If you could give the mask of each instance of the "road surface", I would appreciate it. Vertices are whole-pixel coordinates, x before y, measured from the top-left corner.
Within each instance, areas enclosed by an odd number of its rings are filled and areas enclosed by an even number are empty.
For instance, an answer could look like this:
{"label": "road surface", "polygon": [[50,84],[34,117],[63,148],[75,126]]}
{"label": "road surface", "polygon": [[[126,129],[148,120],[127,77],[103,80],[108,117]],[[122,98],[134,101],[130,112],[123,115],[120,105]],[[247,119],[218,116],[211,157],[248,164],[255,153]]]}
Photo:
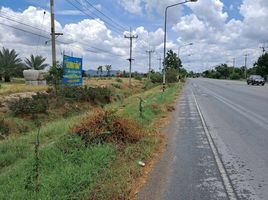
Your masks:
{"label": "road surface", "polygon": [[150,175],[149,180],[137,195],[137,199],[167,199],[173,200],[180,199],[184,200],[235,199],[257,199],[268,200],[268,86],[248,86],[243,82],[206,79],[199,78],[188,80],[186,87],[177,105],[177,108],[173,115],[171,124],[162,131],[167,134],[168,138],[166,149]]}

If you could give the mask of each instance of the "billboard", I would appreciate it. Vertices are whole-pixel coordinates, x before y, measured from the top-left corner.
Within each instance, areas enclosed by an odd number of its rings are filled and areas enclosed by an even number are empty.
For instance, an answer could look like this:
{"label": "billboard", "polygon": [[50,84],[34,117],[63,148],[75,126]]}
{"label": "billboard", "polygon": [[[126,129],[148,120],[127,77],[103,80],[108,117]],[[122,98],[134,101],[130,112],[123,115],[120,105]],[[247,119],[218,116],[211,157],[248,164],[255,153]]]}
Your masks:
{"label": "billboard", "polygon": [[63,77],[62,82],[64,85],[81,85],[83,84],[82,71],[82,58],[78,58],[65,55],[63,57],[63,65],[64,73]]}

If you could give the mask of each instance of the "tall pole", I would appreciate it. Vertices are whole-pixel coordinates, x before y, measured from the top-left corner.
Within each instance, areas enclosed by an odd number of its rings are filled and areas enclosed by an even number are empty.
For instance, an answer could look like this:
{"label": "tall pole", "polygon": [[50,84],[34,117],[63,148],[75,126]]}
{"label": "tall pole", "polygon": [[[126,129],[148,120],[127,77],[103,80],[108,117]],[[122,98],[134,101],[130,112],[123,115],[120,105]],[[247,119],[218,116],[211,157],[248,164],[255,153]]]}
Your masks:
{"label": "tall pole", "polygon": [[236,59],[234,57],[233,60],[233,72],[234,74],[235,67],[235,63]]}
{"label": "tall pole", "polygon": [[166,62],[165,64],[166,58],[165,60],[166,56],[166,34],[167,30],[166,32],[167,26],[166,28],[167,24],[167,12],[169,7],[166,7],[165,12],[165,16],[164,31],[164,54],[163,69],[163,89],[162,87],[163,92],[165,91],[166,83]]}
{"label": "tall pole", "polygon": [[54,0],[50,0],[50,4],[51,18],[51,36],[52,52],[52,66],[55,67],[56,67],[56,44],[55,29],[54,14]]}
{"label": "tall pole", "polygon": [[139,37],[135,35],[132,35],[132,30],[130,27],[130,35],[128,36],[125,35],[124,37],[130,40],[130,58],[128,59],[130,64],[129,67],[129,87],[131,87],[131,78],[132,74],[131,76],[132,72],[132,61],[135,59],[132,59],[132,51],[133,39],[137,39]]}
{"label": "tall pole", "polygon": [[187,3],[188,2],[197,2],[197,0],[186,0],[186,1],[179,3],[171,5],[166,7],[165,11],[165,15],[164,30],[164,55],[163,59],[164,57],[163,66],[163,92],[165,91],[166,79],[166,66],[165,62],[166,54],[166,45],[167,29],[167,16],[168,8],[169,8],[183,4]]}
{"label": "tall pole", "polygon": [[161,65],[162,67],[162,58],[161,57],[157,60],[159,60],[159,69],[161,73],[161,67],[162,69]]}
{"label": "tall pole", "polygon": [[154,54],[154,51],[152,50],[147,50],[149,51],[145,51],[149,54],[149,65],[148,78],[150,81],[151,67],[151,56],[153,52]]}
{"label": "tall pole", "polygon": [[245,57],[245,79],[247,79],[247,59],[249,55],[250,54],[246,54],[244,55]]}

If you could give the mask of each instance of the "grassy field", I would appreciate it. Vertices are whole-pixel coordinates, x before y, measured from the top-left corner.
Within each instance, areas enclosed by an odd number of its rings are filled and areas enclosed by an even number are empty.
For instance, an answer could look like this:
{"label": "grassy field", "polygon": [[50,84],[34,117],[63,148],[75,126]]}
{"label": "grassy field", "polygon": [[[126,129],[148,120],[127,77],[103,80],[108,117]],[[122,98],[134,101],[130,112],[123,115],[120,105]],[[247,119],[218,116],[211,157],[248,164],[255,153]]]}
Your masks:
{"label": "grassy field", "polygon": [[[39,191],[35,192],[36,188],[34,166],[35,166],[34,151],[34,144],[37,130],[23,134],[25,135],[11,137],[0,142],[0,199],[90,199],[127,199],[135,182],[143,173],[143,168],[138,165],[138,161],[149,162],[153,154],[159,147],[162,139],[156,128],[153,124],[168,114],[168,109],[173,103],[178,92],[182,87],[182,85],[171,85],[163,95],[160,86],[149,89],[131,96],[106,106],[106,109],[114,109],[122,118],[130,117],[135,119],[146,128],[146,135],[139,141],[135,143],[128,143],[120,150],[114,142],[85,146],[80,137],[70,134],[70,128],[81,123],[86,118],[92,115],[92,112],[85,113],[63,119],[54,120],[53,122],[49,122],[41,128],[40,135],[41,144],[40,157],[41,166],[40,187]],[[144,108],[143,117],[139,116],[139,96],[144,100]],[[118,82],[112,79],[112,83],[124,84],[124,82]]]}

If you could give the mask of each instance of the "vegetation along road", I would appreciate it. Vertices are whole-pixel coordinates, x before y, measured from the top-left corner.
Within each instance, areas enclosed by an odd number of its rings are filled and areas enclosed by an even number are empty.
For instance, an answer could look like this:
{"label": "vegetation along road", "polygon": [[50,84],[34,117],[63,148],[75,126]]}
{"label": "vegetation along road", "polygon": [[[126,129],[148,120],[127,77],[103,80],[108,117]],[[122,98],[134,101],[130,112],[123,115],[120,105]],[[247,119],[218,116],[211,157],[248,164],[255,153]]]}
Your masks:
{"label": "vegetation along road", "polygon": [[177,110],[174,114],[172,123],[164,130],[168,135],[169,139],[166,148],[165,152],[151,174],[149,180],[138,196],[139,199],[255,199],[268,199],[268,161],[267,157],[268,151],[268,108],[267,104],[268,98],[268,87],[248,86],[245,82],[207,79],[199,78],[197,79],[190,79],[177,105]]}

